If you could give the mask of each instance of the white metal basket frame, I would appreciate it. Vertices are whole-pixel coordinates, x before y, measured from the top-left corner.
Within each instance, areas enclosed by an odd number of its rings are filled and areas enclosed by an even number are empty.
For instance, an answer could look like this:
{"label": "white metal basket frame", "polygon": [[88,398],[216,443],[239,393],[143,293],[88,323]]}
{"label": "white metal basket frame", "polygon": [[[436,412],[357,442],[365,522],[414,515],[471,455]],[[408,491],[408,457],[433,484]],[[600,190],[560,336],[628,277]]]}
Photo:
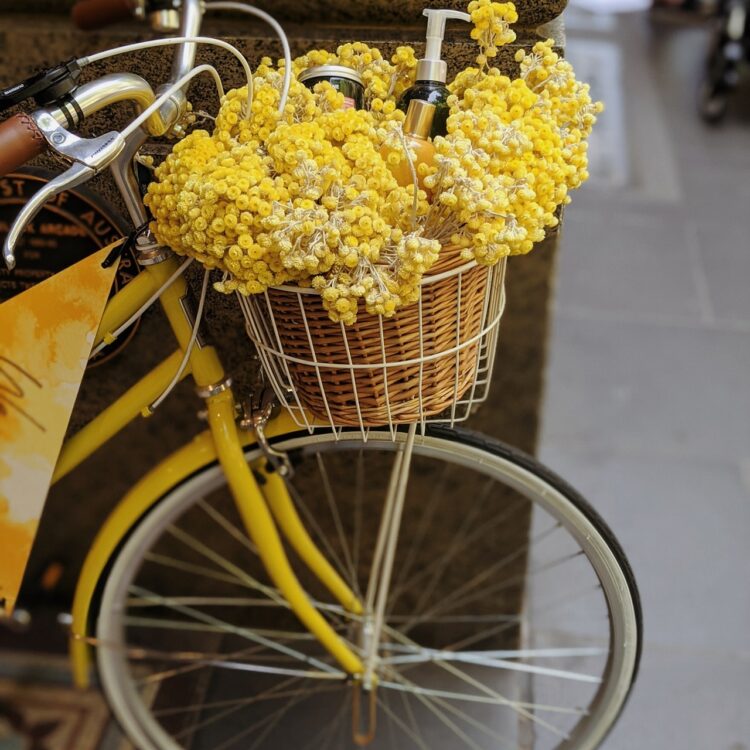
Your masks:
{"label": "white metal basket frame", "polygon": [[[366,440],[370,428],[363,423],[354,371],[359,370],[373,370],[410,365],[419,365],[420,395],[426,365],[443,357],[456,356],[456,376],[453,404],[440,415],[427,416],[419,403],[421,418],[417,421],[423,431],[426,424],[435,423],[454,425],[465,420],[488,396],[497,346],[499,325],[505,306],[505,280],[506,258],[489,269],[479,333],[443,351],[407,360],[389,361],[386,356],[382,317],[379,322],[380,341],[383,362],[359,364],[353,362],[348,347],[345,325],[341,323],[348,359],[347,364],[301,359],[285,353],[268,292],[249,296],[237,295],[246,323],[246,330],[258,353],[265,373],[279,401],[289,412],[297,425],[312,432],[317,428],[330,428],[338,437],[345,428],[351,429],[351,425],[343,426],[337,423],[331,413],[320,373],[323,368],[345,370],[350,372],[362,436]],[[314,421],[302,405],[295,390],[288,365],[292,361],[315,369],[326,409],[327,421]],[[478,342],[479,349],[474,376],[469,386],[459,393],[458,361],[461,350]],[[458,284],[457,327],[461,317],[462,297],[462,281],[466,272],[478,266],[474,260],[453,269],[422,277],[421,287],[455,276]],[[317,290],[284,285],[274,289],[297,295],[311,352],[316,355],[302,295],[319,294]],[[385,381],[386,408],[389,416],[387,425],[394,439],[399,424],[392,422],[387,377]],[[418,301],[420,328],[422,320],[422,297]]]}

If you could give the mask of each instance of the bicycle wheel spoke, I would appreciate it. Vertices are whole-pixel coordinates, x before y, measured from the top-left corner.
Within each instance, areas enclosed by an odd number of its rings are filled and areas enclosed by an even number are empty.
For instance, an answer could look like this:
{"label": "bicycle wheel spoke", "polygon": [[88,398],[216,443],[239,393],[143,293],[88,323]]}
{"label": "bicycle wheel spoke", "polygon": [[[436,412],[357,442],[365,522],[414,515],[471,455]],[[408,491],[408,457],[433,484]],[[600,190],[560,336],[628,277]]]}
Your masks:
{"label": "bicycle wheel spoke", "polygon": [[[223,567],[246,585],[265,594],[273,601],[285,608],[291,607],[277,589],[265,585],[198,540],[192,535],[173,525],[167,528],[167,532],[193,549]],[[344,612],[343,608],[332,606],[330,610]],[[312,604],[317,607],[317,603],[311,599]]]}
{"label": "bicycle wheel spoke", "polygon": [[[436,607],[429,611],[431,615],[437,611],[443,611],[451,605],[460,606],[466,599],[467,594],[495,575],[510,564],[526,553],[532,544],[548,537],[561,526],[558,523],[530,540],[496,562],[492,565],[487,567],[442,599]],[[477,596],[484,596],[492,587],[481,591],[468,599],[470,601]],[[506,586],[507,580],[499,585]],[[520,574],[525,578],[527,573]]]}
{"label": "bicycle wheel spoke", "polygon": [[355,478],[353,518],[352,551],[352,560],[354,575],[354,581],[357,585],[355,591],[361,600],[363,598],[357,575],[360,569],[362,534],[364,502],[364,487],[365,483],[364,470],[364,451],[360,449],[357,453],[357,458],[355,466]]}
{"label": "bicycle wheel spoke", "polygon": [[[406,636],[387,626],[385,628],[396,641],[414,648],[420,648],[417,644]],[[490,700],[498,705],[516,705],[515,702],[495,692],[490,690],[489,696]],[[452,695],[461,700],[473,700],[476,702],[488,702],[485,696],[477,696],[473,694],[455,693],[451,694],[446,692],[445,697]],[[481,689],[485,687],[476,681],[468,678],[459,673],[458,675],[462,681],[472,685]],[[432,662],[437,666],[447,671],[451,671],[454,669],[445,662],[438,660]],[[393,674],[406,681],[401,672],[389,670]]]}
{"label": "bicycle wheel spoke", "polygon": [[[197,668],[209,667],[267,674],[290,676],[321,680],[341,680],[340,675],[335,673],[295,669],[276,666],[269,666],[257,663],[232,661],[227,659],[220,659],[215,656],[197,655],[170,654],[163,652],[147,654],[138,657],[139,660],[152,659],[179,661],[187,661]],[[282,657],[276,656],[274,662],[290,660],[294,660],[289,656]],[[150,676],[143,679],[142,683],[149,683],[157,681]],[[176,670],[161,675],[173,676]],[[159,676],[160,681],[165,677]]]}
{"label": "bicycle wheel spoke", "polygon": [[[195,621],[169,620],[161,618],[132,617],[128,616],[123,619],[124,625],[149,628],[161,628],[171,630],[177,629],[204,632],[226,633],[225,626],[196,623]],[[283,631],[272,629],[244,628],[245,632],[264,638],[272,637],[285,641],[297,640],[314,641],[315,637],[310,633],[294,631]],[[183,605],[184,603],[170,599],[174,606]]]}
{"label": "bicycle wheel spoke", "polygon": [[438,666],[485,693],[489,696],[504,701],[506,705],[512,709],[521,716],[532,721],[536,724],[543,727],[554,734],[563,739],[568,739],[567,735],[559,730],[551,724],[541,719],[522,707],[518,703],[508,699],[490,687],[460,670],[450,663],[442,662],[437,662]]}
{"label": "bicycle wheel spoke", "polygon": [[[591,647],[584,648],[573,647],[569,648],[516,649],[494,650],[462,651],[463,654],[478,658],[565,658],[603,655],[609,653],[606,649]],[[456,652],[451,649],[434,650],[405,644],[389,643],[383,643],[383,650],[402,652],[406,657],[396,657],[384,658],[382,662],[391,664],[412,661],[414,655],[425,654],[425,660],[430,660],[428,654],[432,652],[436,653],[441,657],[444,653],[448,658]]]}
{"label": "bicycle wheel spoke", "polygon": [[247,535],[214,508],[203,498],[196,504],[233,538],[255,555],[257,556],[258,552],[257,548]]}
{"label": "bicycle wheel spoke", "polygon": [[[133,647],[128,650],[128,655],[134,660],[144,661],[153,660],[164,660],[191,663],[208,663],[215,661],[234,659],[244,656],[255,655],[256,659],[268,661],[295,661],[292,657],[278,654],[258,656],[258,650],[265,647],[258,645],[252,647],[228,653],[217,652],[183,651],[167,651],[160,649]],[[288,641],[288,638],[278,637],[279,641]],[[215,632],[223,632],[216,630]]]}
{"label": "bicycle wheel spoke", "polygon": [[397,597],[396,592],[400,591],[402,585],[411,571],[417,556],[417,552],[423,543],[436,509],[442,499],[446,482],[446,476],[451,468],[447,463],[441,468],[439,476],[426,503],[424,503],[416,529],[411,537],[411,543],[398,575],[394,581],[393,588],[394,602]]}
{"label": "bicycle wheel spoke", "polygon": [[409,698],[411,697],[406,693],[401,691],[400,695],[401,701],[404,707],[404,712],[408,719],[409,724],[417,737],[421,739],[421,735]]}
{"label": "bicycle wheel spoke", "polygon": [[433,573],[436,567],[441,567],[444,571],[443,562],[448,554],[453,556],[477,543],[480,539],[508,521],[524,505],[523,501],[519,500],[503,513],[500,514],[487,523],[483,524],[464,539],[460,547],[451,546],[449,550],[436,558],[411,578],[397,588],[397,592],[399,596],[405,591],[412,589],[418,586],[424,577]]}
{"label": "bicycle wheel spoke", "polygon": [[[150,685],[159,682],[163,682],[204,668],[209,657],[216,659],[217,655],[207,655],[203,658],[199,658],[185,665],[154,673],[135,681],[137,685]],[[252,647],[227,654],[222,656],[236,658],[245,657],[253,655],[257,655],[258,650],[263,647],[257,645]],[[164,652],[157,652],[159,656],[162,660],[174,660],[170,654],[164,654]]]}
{"label": "bicycle wheel spoke", "polygon": [[[290,690],[279,692],[266,691],[247,697],[182,706],[152,710],[154,716],[167,717],[197,710],[209,710],[217,708],[223,708],[240,704],[244,707],[259,703],[287,698],[292,698],[307,691],[307,687],[302,689]],[[333,692],[341,690],[340,686],[331,685],[327,687],[321,685],[321,692]]]}
{"label": "bicycle wheel spoke", "polygon": [[[378,695],[377,700],[378,704],[393,723],[401,729],[404,734],[414,742],[414,744],[422,750],[430,750],[418,734],[390,708],[387,693],[385,699],[381,699]],[[391,747],[395,747],[395,743],[392,739]]]}
{"label": "bicycle wheel spoke", "polygon": [[408,694],[427,696],[431,698],[440,698],[447,699],[461,703],[471,703],[504,707],[511,707],[517,705],[512,701],[501,696],[497,697],[486,695],[481,695],[458,691],[452,691],[435,688],[424,687],[411,682],[405,678],[401,672],[394,672],[393,676],[397,681],[382,680],[379,687],[410,693]]}
{"label": "bicycle wheel spoke", "polygon": [[572,647],[570,648],[553,648],[479,651],[471,652],[464,652],[476,657],[503,658],[559,658],[582,657],[606,655],[608,653],[607,649],[591,647],[586,648],[578,647]]}
{"label": "bicycle wheel spoke", "polygon": [[[513,627],[517,623],[509,621],[473,634],[457,642],[452,643],[445,647],[445,650],[453,651],[462,650],[469,646],[492,636],[497,636]],[[560,597],[539,610],[538,614],[545,614],[553,610],[558,606],[570,603],[591,594],[594,591],[598,590],[597,586],[589,586],[573,594]]]}
{"label": "bicycle wheel spoke", "polygon": [[300,661],[314,666],[323,671],[333,673],[345,677],[344,673],[313,657],[309,657],[298,651],[260,635],[256,635],[253,631],[246,628],[237,626],[203,612],[187,606],[172,604],[168,597],[163,597],[140,587],[134,586],[130,587],[141,596],[149,596],[165,605],[198,621],[223,627],[225,633],[230,633],[254,642],[289,656],[295,657]]}
{"label": "bicycle wheel spoke", "polygon": [[322,530],[314,515],[305,502],[299,492],[294,486],[292,482],[288,482],[287,487],[295,505],[304,517],[307,524],[314,534],[326,553],[330,562],[341,576],[345,579],[347,578],[344,572],[346,568],[340,557],[336,551],[328,537]]}
{"label": "bicycle wheel spoke", "polygon": [[[239,710],[244,707],[241,703],[227,708],[212,716],[183,728],[180,732],[175,734],[173,738],[177,739],[194,734],[197,730],[204,729],[235,713]],[[299,681],[299,678],[295,678],[279,684],[276,688],[271,688],[269,692],[273,693],[276,689],[280,690]]]}
{"label": "bicycle wheel spoke", "polygon": [[587,714],[586,710],[554,706],[530,702],[511,701],[507,699],[499,699],[489,696],[472,694],[458,691],[450,691],[433,688],[421,687],[404,679],[403,673],[395,672],[394,679],[400,680],[396,683],[386,680],[381,682],[379,686],[407,694],[419,694],[436,699],[438,698],[455,701],[461,703],[469,703],[502,707],[516,707],[536,711],[579,716]]}
{"label": "bicycle wheel spoke", "polygon": [[317,691],[307,691],[290,700],[286,705],[281,707],[272,713],[239,732],[234,735],[220,745],[216,746],[214,750],[226,750],[240,740],[265,725],[263,731],[256,737],[254,742],[249,746],[248,750],[255,750],[264,739],[271,734],[284,716],[288,713],[291,708]]}
{"label": "bicycle wheel spoke", "polygon": [[600,678],[594,676],[563,670],[547,668],[504,659],[475,655],[463,652],[437,651],[427,650],[423,653],[418,655],[397,657],[381,660],[386,664],[422,663],[455,661],[484,667],[538,674],[547,676],[597,684],[601,682]]}
{"label": "bicycle wheel spoke", "polygon": [[278,590],[263,584],[236,565],[232,563],[220,554],[198,540],[191,534],[171,525],[166,531],[171,535],[197,552],[226,570],[247,586],[267,595],[270,599],[286,605],[284,598]]}
{"label": "bicycle wheel spoke", "polygon": [[480,511],[479,505],[475,503],[464,518],[449,546],[445,552],[439,555],[433,564],[431,574],[426,583],[421,586],[421,594],[414,607],[416,612],[423,611],[432,596],[436,586],[442,581],[447,570],[456,556],[467,544],[466,531]]}
{"label": "bicycle wheel spoke", "polygon": [[336,713],[329,726],[324,725],[309,744],[311,748],[316,746],[320,739],[320,750],[326,750],[330,747],[333,740],[340,728],[340,723],[346,713],[350,703],[350,691],[344,697],[342,704]]}
{"label": "bicycle wheel spoke", "polygon": [[[435,616],[430,618],[429,622],[435,624],[477,623],[495,623],[499,622],[508,623],[519,623],[523,618],[517,614],[510,615],[506,614],[489,614],[467,615],[456,614],[452,615]],[[390,615],[387,619],[389,623],[397,624],[402,623],[408,623],[413,619],[411,615]]]}
{"label": "bicycle wheel spoke", "polygon": [[414,607],[416,612],[422,611],[426,606],[436,587],[443,578],[446,571],[456,556],[469,545],[470,528],[481,511],[481,502],[474,502],[463,518],[447,550],[440,554],[431,566],[433,570],[427,582],[421,588],[421,594]]}
{"label": "bicycle wheel spoke", "polygon": [[[412,690],[405,686],[398,683],[391,683],[396,687],[393,689],[405,689],[418,700],[443,724],[447,727],[467,746],[473,750],[484,750],[476,743],[440,710],[436,706],[434,701],[429,692]],[[383,687],[392,686],[386,683],[382,683]]]}
{"label": "bicycle wheel spoke", "polygon": [[235,576],[216,570],[158,553],[150,552],[144,555],[144,561],[153,563],[162,566],[223,582],[234,584],[246,588],[247,584]]}
{"label": "bicycle wheel spoke", "polygon": [[344,569],[348,571],[348,579],[354,586],[355,593],[360,594],[356,571],[344,530],[343,525],[328,472],[321,454],[317,453],[316,458],[322,481],[322,485],[331,514],[341,550],[343,555],[345,565]]}
{"label": "bicycle wheel spoke", "polygon": [[[286,714],[298,703],[310,697],[313,693],[305,695],[300,695],[291,700],[286,706],[280,708],[266,727],[256,738],[248,750],[255,750],[273,731],[279,724]],[[225,743],[216,748],[216,750],[225,750],[240,739],[247,736],[250,732],[249,729],[235,737],[232,742]],[[315,691],[315,695],[321,691]]]}
{"label": "bicycle wheel spoke", "polygon": [[[239,607],[279,607],[278,602],[262,599],[247,597],[178,596],[176,597],[171,597],[172,601],[181,604],[196,606]],[[151,601],[134,598],[130,598],[126,603],[129,608],[151,608],[161,606]]]}
{"label": "bicycle wheel spoke", "polygon": [[[564,714],[575,716],[585,716],[588,712],[584,709],[559,706],[526,701],[514,700],[512,702],[514,706],[536,712],[544,711],[549,713]],[[409,671],[419,666],[419,664],[409,664],[405,665],[397,665],[399,668],[397,674],[404,676]],[[474,702],[481,703],[494,703],[494,700],[482,698],[482,700],[474,700]],[[384,665],[386,667],[393,665]]]}
{"label": "bicycle wheel spoke", "polygon": [[[449,662],[435,660],[433,663],[445,671],[449,672],[459,679],[498,701],[498,705],[508,706],[521,716],[532,721],[564,739],[568,736],[561,732],[557,728],[545,721],[535,716],[516,702],[509,699],[475,678],[459,669]],[[397,640],[415,645],[413,641],[388,627],[390,635]]]}
{"label": "bicycle wheel spoke", "polygon": [[[405,679],[400,674],[398,678],[404,686],[417,691],[417,695],[421,694],[426,697],[429,696],[435,705],[450,713],[494,740],[510,747],[512,742],[509,738],[500,734],[472,716],[451,703],[440,695],[440,691],[422,692],[422,689]],[[451,697],[451,694],[446,692],[446,697]]]}
{"label": "bicycle wheel spoke", "polygon": [[[525,582],[531,577],[554,569],[578,556],[581,553],[572,553],[540,566],[531,571],[518,573],[517,575],[507,578],[503,581],[480,590],[471,592],[466,590],[462,598],[456,598],[452,595],[442,600],[430,610],[417,616],[412,624],[404,628],[405,632],[412,629],[414,625],[429,619],[433,615],[468,605],[478,600],[484,599],[491,594],[496,594],[503,590]],[[476,584],[470,588],[476,589]]]}
{"label": "bicycle wheel spoke", "polygon": [[340,674],[325,672],[317,672],[306,670],[292,669],[281,667],[274,667],[242,662],[233,662],[227,661],[211,660],[207,664],[214,667],[267,674],[271,674],[287,676],[296,676],[308,679],[325,680],[341,680]]}

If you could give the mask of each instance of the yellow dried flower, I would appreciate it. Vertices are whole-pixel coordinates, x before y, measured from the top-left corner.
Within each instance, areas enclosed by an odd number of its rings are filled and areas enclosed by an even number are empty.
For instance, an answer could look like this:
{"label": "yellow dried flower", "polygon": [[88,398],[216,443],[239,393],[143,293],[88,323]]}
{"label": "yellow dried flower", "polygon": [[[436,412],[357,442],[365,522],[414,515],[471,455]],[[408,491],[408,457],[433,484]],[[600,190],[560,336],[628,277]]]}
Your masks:
{"label": "yellow dried flower", "polygon": [[[478,66],[461,71],[450,85],[448,135],[434,139],[435,163],[419,165],[416,171],[431,196],[413,186],[399,186],[389,169],[406,158],[401,131],[404,115],[396,107],[397,98],[414,81],[416,58],[411,47],[399,47],[388,61],[379,50],[361,42],[342,44],[335,52],[313,50],[293,61],[291,84],[284,112],[279,111],[285,64],[264,58],[254,74],[254,98],[248,113],[246,88],[230,91],[223,97],[212,134],[199,128],[182,139],[158,168],[146,197],[157,241],[226,274],[214,287],[224,293],[256,294],[278,284],[295,283],[318,290],[331,320],[352,324],[361,309],[388,317],[419,298],[421,280],[437,260],[442,243],[458,244],[466,259],[489,265],[508,255],[528,252],[558,220],[557,210],[587,177],[586,142],[602,105],[592,103],[588,87],[576,80],[571,65],[556,54],[550,39],[516,55],[521,77],[512,80],[490,65],[499,47],[516,39],[510,26],[518,18],[513,4],[474,0],[467,6],[474,25],[471,35],[479,44]],[[341,64],[359,71],[365,84],[366,109],[343,109],[344,97],[329,82],[318,83],[312,91],[297,80],[304,69],[321,64]]]}

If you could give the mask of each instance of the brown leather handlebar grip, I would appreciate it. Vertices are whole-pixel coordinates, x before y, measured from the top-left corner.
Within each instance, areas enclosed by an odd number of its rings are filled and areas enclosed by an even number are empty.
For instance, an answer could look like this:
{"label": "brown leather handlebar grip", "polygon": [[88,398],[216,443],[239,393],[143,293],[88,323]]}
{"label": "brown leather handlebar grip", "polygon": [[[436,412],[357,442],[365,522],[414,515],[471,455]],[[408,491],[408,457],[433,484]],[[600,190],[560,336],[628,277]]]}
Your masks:
{"label": "brown leather handlebar grip", "polygon": [[47,143],[44,137],[33,120],[28,114],[19,113],[0,124],[0,177],[10,173],[47,149]]}
{"label": "brown leather handlebar grip", "polygon": [[81,0],[71,9],[71,17],[73,22],[80,30],[95,30],[105,26],[132,18],[136,5],[135,0]]}

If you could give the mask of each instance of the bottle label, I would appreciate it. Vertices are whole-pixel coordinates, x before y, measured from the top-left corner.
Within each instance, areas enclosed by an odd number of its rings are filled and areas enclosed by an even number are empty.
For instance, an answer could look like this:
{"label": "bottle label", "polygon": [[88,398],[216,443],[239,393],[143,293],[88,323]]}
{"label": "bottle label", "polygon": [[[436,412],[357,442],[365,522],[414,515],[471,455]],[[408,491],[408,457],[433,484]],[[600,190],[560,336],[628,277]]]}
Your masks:
{"label": "bottle label", "polygon": [[344,99],[343,109],[356,109],[356,103],[355,99],[351,97],[345,96]]}

